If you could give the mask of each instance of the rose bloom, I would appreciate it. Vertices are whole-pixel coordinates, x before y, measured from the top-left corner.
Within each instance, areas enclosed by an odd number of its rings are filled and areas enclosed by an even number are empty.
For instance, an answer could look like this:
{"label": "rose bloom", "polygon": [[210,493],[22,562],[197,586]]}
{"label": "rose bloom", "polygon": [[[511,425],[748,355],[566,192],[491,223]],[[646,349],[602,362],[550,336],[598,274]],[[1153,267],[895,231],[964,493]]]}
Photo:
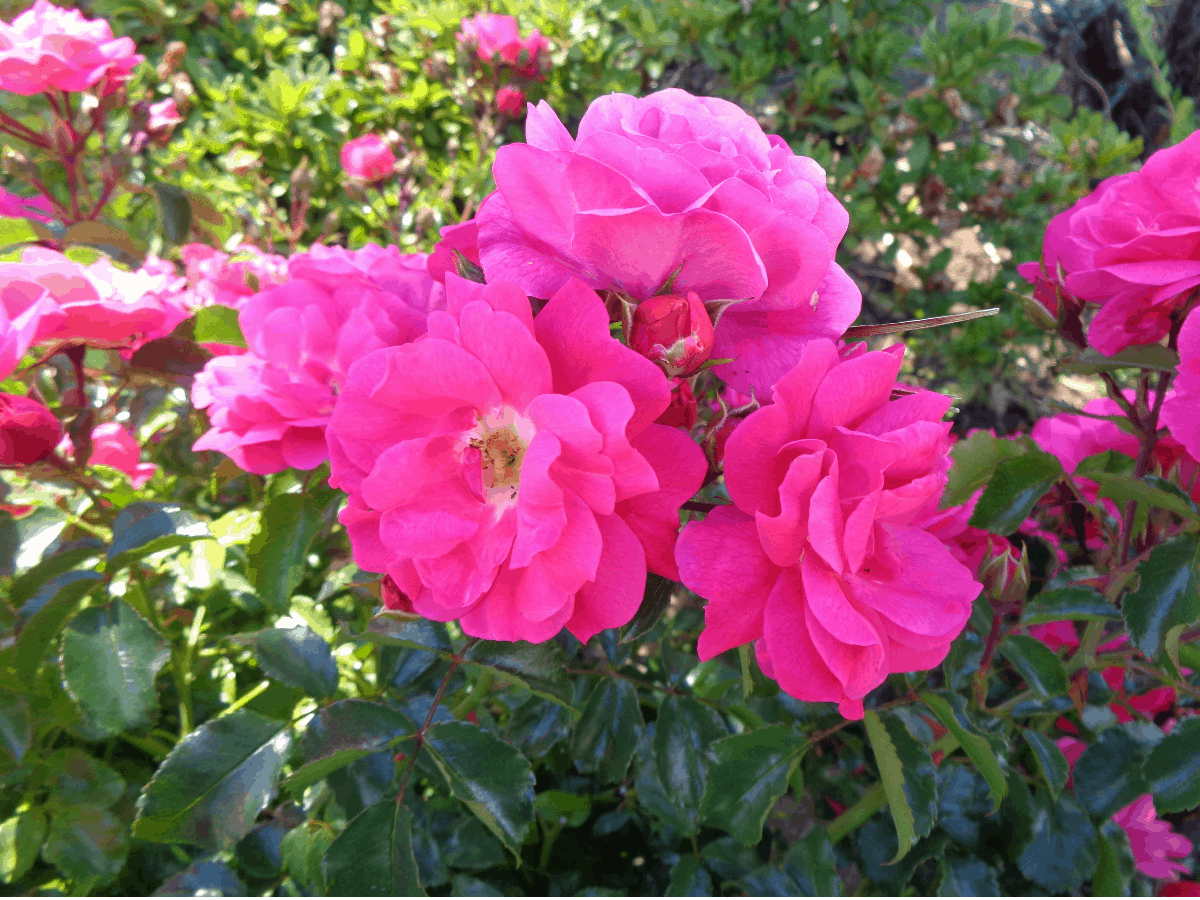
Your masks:
{"label": "rose bloom", "polygon": [[716,329],[713,357],[734,360],[715,369],[716,374],[739,391],[767,396],[773,384],[796,364],[803,343],[814,338],[838,339],[859,314],[862,295],[832,257],[848,226],[848,214],[826,186],[826,172],[812,159],[795,155],[782,137],[765,135],[756,120],[732,103],[671,89],[640,98],[612,93],[593,102],[583,117],[574,140],[545,101],[530,109],[526,126],[527,143],[500,147],[492,169],[498,189],[484,202],[478,214],[480,258],[488,280],[510,280],[535,297],[548,297],[571,277],[579,277],[595,289],[617,290],[640,302],[661,291],[670,279],[674,294],[696,293],[701,300],[743,300],[725,312]]}
{"label": "rose bloom", "polygon": [[471,18],[461,19],[462,31],[456,36],[459,42],[475,47],[479,59],[485,63],[509,65],[525,77],[541,79],[549,63],[542,56],[549,48],[549,43],[536,28],[525,39],[520,36],[518,24],[514,16],[488,13],[480,13]]}
{"label": "rose bloom", "polygon": [[36,0],[33,6],[20,14],[10,24],[0,21],[0,89],[23,95],[32,95],[53,90],[83,91],[104,80],[104,94],[114,92],[144,58],[135,52],[135,43],[128,37],[114,38],[111,28],[105,20],[87,20],[76,10],[61,9],[44,0]]}
{"label": "rose bloom", "polygon": [[26,284],[14,285],[3,283],[3,274],[0,274],[0,380],[5,379],[17,369],[40,329],[53,327],[64,318],[56,302],[49,292],[43,288],[40,293],[26,290]]}
{"label": "rose bloom", "polygon": [[212,427],[196,442],[193,449],[222,451],[246,471],[265,475],[286,468],[313,469],[328,458],[325,433],[337,393],[352,363],[371,351],[408,342],[424,332],[427,314],[441,304],[442,288],[427,275],[425,254],[401,255],[398,248],[369,245],[357,251],[317,246],[289,260],[287,282],[267,287],[243,303],[238,319],[249,350],[243,355],[223,355],[209,361],[192,386],[193,405],[208,410]]}
{"label": "rose bloom", "polygon": [[676,552],[683,584],[708,600],[698,653],[703,660],[753,640],[762,671],[798,700],[836,702],[846,718],[863,717],[863,698],[891,673],[926,670],[940,663],[965,624],[982,587],[937,537],[911,523],[945,487],[950,424],[941,422],[952,398],[927,391],[890,399],[902,358],[895,352],[859,352],[844,360],[831,340],[814,340],[804,346],[798,365],[774,386],[773,403],[750,414],[729,437],[725,449],[724,478],[733,506],[721,506],[684,528]]}
{"label": "rose bloom", "polygon": [[1169,333],[1172,313],[1200,282],[1200,195],[1195,188],[1200,175],[1200,131],[1179,144],[1154,153],[1139,171],[1106,179],[1093,192],[1050,221],[1044,242],[1043,273],[1036,263],[1025,263],[1018,271],[1036,284],[1039,276],[1054,282],[1062,275],[1061,287],[1068,294],[1100,307],[1087,331],[1088,342],[1103,354],[1113,355],[1132,345],[1157,343]]}
{"label": "rose bloom", "polygon": [[368,182],[376,182],[389,176],[392,172],[397,159],[392,151],[379,135],[369,134],[345,143],[341,151],[341,163],[346,173],[353,178]]}
{"label": "rose bloom", "polygon": [[1184,322],[1177,337],[1180,360],[1176,377],[1173,382],[1174,392],[1164,403],[1161,414],[1162,422],[1168,429],[1172,438],[1179,442],[1193,459],[1200,458],[1200,317],[1192,312]]}
{"label": "rose bloom", "polygon": [[266,287],[283,283],[287,281],[288,262],[285,257],[264,252],[249,244],[240,245],[231,255],[200,243],[191,243],[179,248],[185,267],[189,292],[186,303],[193,308],[216,305],[239,309],[247,299]]}
{"label": "rose bloom", "polygon": [[129,476],[133,489],[139,489],[147,483],[157,470],[157,466],[151,463],[140,463],[140,447],[131,433],[119,423],[111,422],[97,426],[91,433],[92,445],[92,452],[88,462],[89,466],[104,465],[121,471]]}
{"label": "rose bloom", "polygon": [[53,208],[49,200],[43,196],[26,198],[10,192],[0,186],[0,218],[25,218],[42,223],[51,221],[54,217]]}
{"label": "rose bloom", "polygon": [[534,319],[527,295],[508,283],[478,284],[447,274],[447,309],[431,313],[426,338],[366,355],[353,366],[330,423],[331,484],[351,494],[339,520],[347,527],[358,566],[387,574],[396,585],[390,604],[438,621],[457,620],[468,635],[496,640],[546,641],[565,627],[580,640],[630,621],[643,600],[647,570],[675,578],[673,552],[681,506],[699,487],[707,469],[701,451],[684,433],[652,423],[668,404],[669,386],[662,371],[612,337],[603,301],[578,280],[562,286]]}
{"label": "rose bloom", "polygon": [[497,91],[496,100],[498,110],[510,116],[517,117],[522,113],[525,107],[525,94],[520,88],[509,86],[504,86]]}
{"label": "rose bloom", "polygon": [[43,404],[32,398],[0,393],[0,467],[20,467],[34,464],[51,456],[62,437],[61,424]]}

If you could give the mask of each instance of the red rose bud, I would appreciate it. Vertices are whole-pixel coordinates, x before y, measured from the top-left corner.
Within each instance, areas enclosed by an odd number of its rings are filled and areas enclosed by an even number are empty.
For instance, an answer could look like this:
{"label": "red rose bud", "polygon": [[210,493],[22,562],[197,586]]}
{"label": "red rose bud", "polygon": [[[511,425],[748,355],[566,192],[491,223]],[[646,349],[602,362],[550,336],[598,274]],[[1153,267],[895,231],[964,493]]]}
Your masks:
{"label": "red rose bud", "polygon": [[985,593],[1003,610],[1012,610],[1019,609],[1028,592],[1030,584],[1030,572],[1027,552],[1024,548],[1018,553],[1015,547],[1005,541],[1006,545],[1001,552],[986,561],[980,568],[978,579],[985,585]]}
{"label": "red rose bud", "polygon": [[670,405],[656,420],[657,424],[688,429],[695,425],[698,419],[698,413],[697,402],[690,386],[685,380],[679,379],[673,387]]}
{"label": "red rose bud", "polygon": [[660,366],[670,378],[692,375],[709,359],[713,348],[714,328],[704,304],[693,291],[686,296],[668,294],[651,297],[638,305],[633,315],[630,342],[631,347]]}
{"label": "red rose bud", "polygon": [[23,467],[39,462],[51,456],[62,437],[61,424],[43,404],[30,398],[0,393],[0,467]]}

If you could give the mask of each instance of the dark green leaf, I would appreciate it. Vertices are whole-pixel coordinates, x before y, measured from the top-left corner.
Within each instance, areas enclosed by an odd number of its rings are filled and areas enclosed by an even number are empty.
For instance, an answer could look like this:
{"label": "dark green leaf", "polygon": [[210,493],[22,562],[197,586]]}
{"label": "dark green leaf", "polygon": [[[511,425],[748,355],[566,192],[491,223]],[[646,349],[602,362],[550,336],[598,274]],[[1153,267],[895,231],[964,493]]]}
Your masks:
{"label": "dark green leaf", "polygon": [[50,599],[34,614],[21,630],[14,649],[13,664],[19,678],[26,683],[32,682],[51,642],[82,603],[87,594],[104,582],[98,573],[88,572],[84,573],[74,573],[70,580],[65,580]]}
{"label": "dark green leaf", "polygon": [[980,488],[984,486],[1002,460],[1026,452],[1024,447],[1018,442],[999,439],[980,429],[954,445],[951,452],[953,464],[949,474],[949,479],[940,504],[942,509],[963,504]]}
{"label": "dark green leaf", "polygon": [[368,624],[366,633],[360,638],[381,644],[434,652],[449,657],[452,649],[444,625],[439,623],[385,610],[372,618]]}
{"label": "dark green leaf", "polygon": [[1144,752],[1141,744],[1119,728],[1110,728],[1102,732],[1087,748],[1074,766],[1074,780],[1077,798],[1087,811],[1095,816],[1108,817],[1144,793],[1147,787],[1142,771]]}
{"label": "dark green leaf", "polygon": [[660,704],[656,726],[654,749],[659,778],[669,799],[695,816],[705,792],[708,764],[706,752],[715,742],[728,735],[728,729],[718,712],[691,697],[670,695]]}
{"label": "dark green leaf", "polygon": [[359,699],[347,699],[321,709],[309,723],[299,739],[299,747],[306,762],[287,779],[286,789],[297,797],[307,788],[333,771],[371,754],[394,746],[404,737],[415,733],[418,727],[408,716],[388,706]]}
{"label": "dark green leaf", "polygon": [[462,820],[442,846],[446,864],[452,868],[473,871],[481,871],[505,864],[507,859],[504,847],[480,820],[472,816]]}
{"label": "dark green leaf", "polygon": [[1191,623],[1200,617],[1200,571],[1197,566],[1197,558],[1200,553],[1200,535],[1194,533],[1179,535],[1155,547],[1148,558],[1136,568],[1139,579],[1138,588],[1124,598],[1122,609],[1132,641],[1148,657],[1156,656],[1167,632],[1176,625]]}
{"label": "dark green leaf", "polygon": [[0,824],[0,881],[11,884],[19,881],[37,859],[47,828],[47,817],[41,809],[33,808],[19,813]]}
{"label": "dark green leaf", "polygon": [[534,817],[533,798],[534,776],[529,763],[518,751],[481,728],[464,722],[445,722],[432,727],[427,734],[424,748],[428,751],[456,797],[465,803],[513,853],[517,854]]}
{"label": "dark green leaf", "polygon": [[970,519],[969,525],[1000,535],[1007,535],[1015,532],[1029,515],[1035,505],[1062,476],[1062,465],[1055,456],[1042,452],[1034,452],[1000,461],[989,479]]}
{"label": "dark green leaf", "polygon": [[1143,766],[1143,771],[1154,799],[1156,810],[1161,814],[1188,810],[1200,804],[1200,751],[1200,718],[1187,718],[1179,721],[1170,734],[1163,738],[1149,753]]}
{"label": "dark green leaf", "polygon": [[141,502],[128,505],[118,514],[113,524],[113,541],[107,552],[106,572],[111,574],[137,560],[160,551],[189,544],[195,541],[210,537],[206,523],[198,519],[191,513],[174,504]]}
{"label": "dark green leaf", "polygon": [[1161,477],[1147,475],[1141,478],[1116,475],[1118,476],[1093,476],[1101,485],[1098,497],[1112,499],[1119,502],[1134,501],[1170,511],[1185,518],[1196,518],[1196,505],[1186,493]]}
{"label": "dark green leaf", "polygon": [[240,871],[255,879],[273,879],[281,876],[283,867],[282,840],[289,832],[289,825],[281,820],[260,821],[236,846],[234,855]]}
{"label": "dark green leaf", "polygon": [[241,347],[245,347],[246,343],[239,324],[238,311],[230,307],[213,305],[197,310],[194,320],[194,340],[199,343],[217,343]]}
{"label": "dark green leaf", "polygon": [[572,754],[576,767],[580,772],[593,773],[604,783],[614,783],[623,779],[634,754],[644,726],[636,690],[629,682],[609,677],[600,681],[591,692],[585,710],[576,726],[572,747]]}
{"label": "dark green leaf", "polygon": [[648,573],[644,596],[637,612],[632,619],[621,631],[621,643],[627,643],[639,639],[652,629],[657,623],[669,605],[675,582],[654,573]]}
{"label": "dark green leaf", "polygon": [[668,885],[664,895],[670,897],[705,897],[712,896],[712,879],[704,868],[699,857],[694,855],[685,855],[672,867]]}
{"label": "dark green leaf", "polygon": [[390,800],[375,804],[356,816],[329,846],[325,854],[323,865],[328,894],[334,896],[424,896],[412,850],[411,815],[404,806]]}
{"label": "dark green leaf", "polygon": [[1025,607],[1022,614],[1022,622],[1026,624],[1036,624],[1055,621],[1070,620],[1102,621],[1121,618],[1121,612],[1093,588],[1082,585],[1073,585],[1068,587],[1045,590],[1034,597]]}
{"label": "dark green leaf", "polygon": [[79,705],[89,723],[110,735],[150,726],[158,702],[154,684],[156,675],[170,657],[168,643],[127,604],[118,599],[107,606],[88,608],[74,618],[63,633],[61,664],[66,690]]}
{"label": "dark green leaf", "polygon": [[1020,635],[1010,635],[1000,645],[1001,654],[1018,672],[1030,687],[1041,696],[1047,698],[1067,693],[1069,689],[1069,681],[1061,660],[1044,644],[1032,637]]}
{"label": "dark green leaf", "polygon": [[914,846],[919,838],[929,833],[937,818],[937,789],[936,770],[926,749],[909,733],[901,719],[890,715],[881,716],[872,710],[866,710],[865,724],[896,830],[899,846],[893,862],[898,861]]}
{"label": "dark green leaf", "polygon": [[761,838],[763,824],[772,806],[787,790],[789,773],[806,746],[805,740],[785,725],[770,725],[763,728],[724,738],[713,744],[708,751],[711,763],[708,769],[706,787],[700,806],[701,819],[707,824],[723,829],[745,845],[757,844]]}
{"label": "dark green leaf", "polygon": [[125,782],[116,771],[79,749],[70,748],[57,751],[47,759],[49,774],[46,785],[50,791],[48,806],[53,810],[67,815],[73,807],[84,806],[100,808],[110,808],[124,795],[126,788]]}
{"label": "dark green leaf", "polygon": [[985,780],[974,768],[954,762],[945,761],[938,769],[938,786],[939,802],[938,827],[959,844],[967,846],[978,846],[980,839],[981,825],[991,812],[991,791]]}
{"label": "dark green leaf", "polygon": [[[52,816],[42,853],[44,859],[56,866],[63,875],[78,885],[96,885],[106,883],[118,875],[124,865],[129,843],[127,827],[109,811],[92,807],[77,807]],[[77,889],[76,893],[85,893],[86,889]]]}
{"label": "dark green leaf", "polygon": [[33,739],[33,726],[28,700],[19,694],[0,695],[0,774],[12,769],[21,763]]}
{"label": "dark green leaf", "polygon": [[532,644],[522,641],[511,642],[481,641],[468,649],[464,661],[494,671],[499,678],[516,682],[541,697],[569,706],[572,698],[571,684],[565,672],[566,663],[562,648],[554,642]]}
{"label": "dark green leaf", "polygon": [[451,895],[457,897],[501,897],[505,896],[503,891],[487,882],[472,876],[457,873],[452,877]]}
{"label": "dark green leaf", "polygon": [[265,674],[285,684],[303,691],[309,696],[319,699],[331,698],[336,692],[338,684],[338,669],[328,643],[306,625],[300,624],[287,628],[277,627],[235,636],[234,641],[254,648],[258,665]]}
{"label": "dark green leaf", "polygon": [[151,896],[185,896],[189,897],[202,896],[206,897],[219,896],[228,897],[245,896],[247,892],[246,888],[234,872],[225,862],[209,857],[204,857],[195,861],[184,870],[161,885]]}
{"label": "dark green leaf", "polygon": [[161,182],[153,182],[152,186],[158,199],[162,217],[163,235],[170,244],[180,245],[186,242],[191,225],[192,209],[186,193],[177,186]]}
{"label": "dark green leaf", "polygon": [[842,896],[842,884],[837,872],[837,859],[832,845],[824,828],[815,827],[805,836],[790,847],[784,859],[784,870],[796,885],[800,893],[806,896]]}
{"label": "dark green leaf", "polygon": [[1100,851],[1096,828],[1087,814],[1075,801],[1061,795],[1055,803],[1046,792],[1037,792],[1032,798],[1031,836],[1022,848],[1017,863],[1021,872],[1049,894],[1060,894],[1077,890],[1097,869]]}
{"label": "dark green leaf", "polygon": [[228,849],[249,832],[257,816],[271,799],[292,741],[288,723],[268,719],[243,709],[205,723],[178,743],[143,790],[138,803],[138,817],[134,824],[134,835],[148,841],[193,843],[211,849]]}
{"label": "dark green leaf", "polygon": [[288,610],[292,593],[301,580],[309,547],[321,526],[321,512],[301,494],[282,494],[271,498],[263,511],[259,530],[250,541],[247,550],[246,575],[265,604],[279,613]]}
{"label": "dark green leaf", "polygon": [[942,861],[943,877],[937,896],[973,897],[978,896],[1000,897],[1001,893],[996,871],[978,858],[962,856],[958,854],[950,854]]}
{"label": "dark green leaf", "polygon": [[941,695],[932,693],[923,693],[920,698],[958,740],[962,748],[979,770],[988,784],[993,800],[993,812],[998,809],[1006,793],[1005,775],[990,743],[970,721],[961,697],[947,692]]}
{"label": "dark green leaf", "polygon": [[1068,780],[1070,769],[1067,759],[1054,741],[1040,732],[1023,729],[1021,733],[1032,752],[1049,790],[1052,798],[1056,799]]}

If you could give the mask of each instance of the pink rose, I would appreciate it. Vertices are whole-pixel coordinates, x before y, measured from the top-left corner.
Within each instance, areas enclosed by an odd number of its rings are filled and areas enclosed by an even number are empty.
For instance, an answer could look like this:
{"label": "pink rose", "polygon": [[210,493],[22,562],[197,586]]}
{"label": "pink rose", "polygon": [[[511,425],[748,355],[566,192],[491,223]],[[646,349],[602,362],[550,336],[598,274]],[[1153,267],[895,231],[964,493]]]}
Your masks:
{"label": "pink rose", "polygon": [[713,356],[733,360],[714,371],[742,393],[768,394],[773,384],[796,364],[805,340],[840,337],[858,315],[862,295],[832,257],[848,225],[848,214],[827,187],[825,171],[810,158],[796,156],[782,138],[765,135],[756,121],[733,103],[671,89],[640,99],[625,94],[610,94],[592,102],[573,139],[545,101],[527,115],[526,144],[511,144],[498,150],[493,170],[498,190],[483,203],[478,215],[480,256],[487,278],[512,281],[532,296],[548,297],[571,277],[579,277],[595,289],[620,290],[639,302],[661,291],[670,279],[675,294],[694,292],[703,300],[743,300],[725,312],[716,329]]}
{"label": "pink rose", "polygon": [[453,251],[457,251],[473,263],[479,266],[478,224],[476,220],[470,220],[459,224],[442,227],[439,232],[441,239],[428,259],[428,268],[430,276],[439,283],[445,284],[445,273],[458,274]]}
{"label": "pink rose", "polygon": [[376,182],[391,175],[396,162],[396,156],[379,135],[369,134],[345,143],[341,151],[341,163],[347,174],[353,178],[367,182]]}
{"label": "pink rose", "polygon": [[139,489],[147,483],[157,470],[157,465],[140,462],[140,448],[132,434],[118,423],[110,422],[98,426],[91,432],[92,452],[88,462],[89,466],[104,465],[121,471],[129,476],[134,490]]}
{"label": "pink rose", "polygon": [[245,301],[261,289],[286,282],[288,261],[285,257],[266,253],[251,245],[243,244],[231,255],[199,243],[191,243],[179,248],[186,270],[186,278],[189,286],[188,305],[194,308],[217,305],[239,309]]}
{"label": "pink rose", "polygon": [[929,391],[890,400],[902,360],[893,352],[864,352],[842,361],[833,341],[817,340],[805,344],[797,366],[775,385],[773,403],[750,414],[726,442],[725,481],[733,506],[721,506],[684,528],[676,552],[683,583],[709,601],[697,651],[704,660],[753,640],[761,667],[784,691],[802,700],[836,702],[846,718],[862,718],[864,697],[891,673],[926,670],[940,663],[965,625],[982,586],[937,537],[912,524],[924,507],[944,491],[950,425],[941,421],[952,399]]}
{"label": "pink rose", "polygon": [[401,255],[398,248],[369,245],[357,251],[317,246],[289,260],[287,282],[268,286],[242,304],[239,321],[249,349],[245,355],[216,357],[196,378],[191,392],[194,406],[207,409],[212,427],[195,444],[193,449],[222,451],[247,471],[266,475],[286,468],[313,469],[329,458],[325,433],[337,394],[352,363],[373,350],[405,343],[424,333],[427,313],[441,305],[442,289],[428,276],[424,254]]}
{"label": "pink rose", "polygon": [[25,218],[42,223],[51,221],[54,217],[53,207],[49,200],[43,196],[27,198],[9,192],[0,186],[0,218]]}
{"label": "pink rose", "polygon": [[0,271],[0,380],[5,379],[16,370],[25,354],[34,341],[39,330],[45,327],[52,327],[63,319],[63,315],[50,292],[40,285],[31,285],[21,282],[4,284],[4,274]]}
{"label": "pink rose", "polygon": [[1200,316],[1192,312],[1184,322],[1178,336],[1178,347],[1180,358],[1177,374],[1173,382],[1174,392],[1164,403],[1161,414],[1163,423],[1168,429],[1171,436],[1183,446],[1192,458],[1200,458]]}
{"label": "pink rose", "polygon": [[33,6],[22,13],[9,24],[0,20],[0,89],[23,95],[32,95],[53,90],[82,91],[104,80],[104,93],[108,94],[116,90],[143,59],[130,37],[115,38],[108,23],[103,20],[87,20],[76,10],[61,9],[44,0],[36,0]]}
{"label": "pink rose", "polygon": [[62,437],[61,424],[43,404],[32,398],[0,393],[0,468],[21,467],[34,464],[51,456]]}
{"label": "pink rose", "polygon": [[1124,829],[1129,838],[1137,869],[1148,877],[1159,879],[1176,879],[1181,874],[1189,874],[1189,868],[1171,859],[1188,857],[1192,850],[1192,842],[1187,838],[1173,831],[1169,822],[1159,819],[1151,794],[1144,794],[1114,815],[1113,820]]}
{"label": "pink rose", "polygon": [[480,13],[469,19],[465,18],[461,20],[462,31],[456,36],[459,42],[474,47],[479,58],[482,62],[498,65],[505,64],[512,67],[519,73],[530,78],[541,79],[550,63],[542,56],[549,50],[549,42],[535,28],[526,39],[520,36],[518,23],[514,17],[500,14]]}
{"label": "pink rose", "polygon": [[519,88],[511,86],[504,86],[497,91],[496,100],[498,110],[507,115],[517,118],[524,111],[526,98],[524,92]]}
{"label": "pink rose", "polygon": [[1061,287],[1067,294],[1100,307],[1088,330],[1088,342],[1103,354],[1114,355],[1131,345],[1156,343],[1169,333],[1173,313],[1200,281],[1200,198],[1195,187],[1200,174],[1200,131],[1181,143],[1154,153],[1139,171],[1106,179],[1092,193],[1052,220],[1046,231],[1043,275],[1036,264],[1026,263],[1019,270],[1047,296],[1062,275]]}
{"label": "pink rose", "polygon": [[478,284],[447,274],[447,310],[430,313],[427,338],[367,355],[354,364],[330,422],[331,484],[350,493],[350,502],[339,518],[348,529],[357,565],[390,576],[400,591],[392,603],[438,621],[458,620],[466,634],[498,640],[546,641],[565,627],[583,642],[600,630],[626,624],[640,606],[648,570],[673,578],[676,573],[672,555],[680,506],[698,490],[706,469],[701,450],[682,433],[652,423],[668,404],[668,381],[655,366],[611,337],[604,302],[578,280],[563,286],[534,319],[526,294],[508,283]]}

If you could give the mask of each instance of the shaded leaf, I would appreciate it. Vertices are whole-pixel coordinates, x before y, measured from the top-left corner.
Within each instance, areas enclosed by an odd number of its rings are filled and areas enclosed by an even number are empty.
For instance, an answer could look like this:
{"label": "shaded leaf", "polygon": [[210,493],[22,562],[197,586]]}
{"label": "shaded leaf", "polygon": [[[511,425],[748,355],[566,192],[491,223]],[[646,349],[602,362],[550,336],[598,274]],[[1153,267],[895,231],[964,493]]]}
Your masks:
{"label": "shaded leaf", "polygon": [[919,697],[958,740],[960,745],[983,776],[989,787],[993,801],[993,812],[998,809],[1007,791],[1004,772],[990,743],[969,720],[963,699],[957,695],[946,693],[942,694],[924,693]]}
{"label": "shaded leaf", "polygon": [[893,862],[899,861],[916,843],[918,838],[928,834],[936,820],[937,810],[936,770],[928,753],[910,734],[901,720],[893,716],[882,717],[872,710],[867,710],[864,720],[898,838],[898,850]]}
{"label": "shaded leaf", "polygon": [[634,617],[621,631],[621,643],[627,643],[641,638],[656,625],[669,605],[675,583],[664,577],[651,572],[647,574],[647,579],[643,599]]}
{"label": "shaded leaf", "polygon": [[1077,890],[1096,871],[1099,861],[1099,843],[1096,828],[1087,814],[1075,801],[1063,795],[1053,801],[1047,792],[1037,792],[1031,799],[1030,837],[1020,851],[1017,861],[1019,871],[1049,894],[1059,894]]}
{"label": "shaded leaf", "polygon": [[685,854],[671,869],[669,880],[664,896],[673,897],[706,897],[712,895],[712,880],[698,856]]}
{"label": "shaded leaf", "polygon": [[52,816],[42,852],[43,858],[54,865],[66,877],[79,885],[94,885],[107,883],[119,874],[124,864],[129,844],[127,827],[108,810],[92,807],[77,807]]}
{"label": "shaded leaf", "polygon": [[28,700],[19,694],[0,694],[0,774],[12,769],[21,763],[33,739],[33,725]]}
{"label": "shaded leaf", "polygon": [[1015,532],[1029,515],[1037,502],[1062,476],[1062,467],[1057,457],[1043,452],[1034,452],[1002,460],[996,466],[969,520],[970,525],[1000,535],[1007,535]]}
{"label": "shaded leaf", "polygon": [[246,575],[265,604],[279,613],[288,609],[292,593],[301,580],[309,547],[321,525],[320,511],[303,496],[298,494],[282,494],[270,498],[263,512],[259,530],[250,541],[247,550]]}
{"label": "shaded leaf", "polygon": [[700,805],[701,821],[724,830],[745,845],[757,844],[761,838],[763,824],[776,800],[787,791],[789,773],[808,744],[786,725],[770,725],[763,728],[717,740],[708,750],[710,761],[706,786]]}
{"label": "shaded leaf", "polygon": [[452,648],[444,624],[414,617],[410,615],[385,610],[372,618],[368,624],[366,634],[362,635],[362,639],[370,640],[376,643],[434,652],[449,658]]}
{"label": "shaded leaf", "polygon": [[1123,599],[1122,611],[1133,642],[1148,658],[1156,656],[1167,632],[1176,625],[1191,623],[1200,617],[1200,571],[1197,564],[1200,553],[1200,536],[1194,533],[1178,535],[1155,547],[1148,558],[1137,567],[1138,588]]}
{"label": "shaded leaf", "polygon": [[613,783],[623,779],[632,759],[645,726],[635,687],[626,681],[612,678],[601,680],[592,690],[583,713],[576,726],[572,746],[572,754],[576,767],[580,772],[593,773],[604,783]]}
{"label": "shaded leaf", "polygon": [[1021,617],[1023,623],[1030,624],[1067,620],[1103,621],[1121,618],[1121,612],[1095,589],[1084,585],[1073,585],[1062,588],[1044,590],[1029,601],[1024,608]]}
{"label": "shaded leaf", "polygon": [[298,743],[305,761],[287,780],[286,789],[296,796],[333,771],[371,754],[398,744],[404,737],[416,733],[417,725],[407,715],[382,704],[359,699],[348,699],[333,704],[318,711],[301,735]]}
{"label": "shaded leaf", "polygon": [[14,650],[13,665],[18,677],[25,682],[32,682],[49,646],[68,620],[82,604],[88,593],[103,583],[102,576],[93,572],[73,573],[68,581],[66,576],[51,598],[32,616],[19,633]]}
{"label": "shaded leaf", "polygon": [[1022,729],[1021,734],[1031,749],[1052,797],[1056,799],[1065,786],[1070,774],[1070,766],[1065,756],[1052,739],[1042,733],[1028,729]]}
{"label": "shaded leaf", "polygon": [[209,537],[207,525],[192,514],[176,504],[141,502],[131,504],[123,509],[112,523],[113,541],[108,550],[106,572],[111,574],[139,559],[160,551],[181,546]]}
{"label": "shaded leaf", "polygon": [[126,787],[125,782],[116,771],[79,749],[70,748],[56,751],[46,762],[50,772],[46,785],[50,791],[48,806],[53,810],[68,814],[72,808],[82,806],[101,808],[110,808],[124,795]]}
{"label": "shaded leaf", "polygon": [[153,182],[151,185],[158,199],[162,219],[163,235],[170,244],[180,245],[186,242],[191,225],[192,215],[192,208],[187,194],[177,186],[161,182]]}
{"label": "shaded leaf", "polygon": [[1033,690],[1043,697],[1052,697],[1065,694],[1069,691],[1069,680],[1061,660],[1044,644],[1032,637],[1021,635],[1010,635],[1000,644],[1000,652]]}
{"label": "shaded leaf", "polygon": [[333,896],[425,896],[419,881],[412,847],[411,814],[404,806],[394,801],[386,801],[371,806],[354,818],[329,846],[325,853],[323,867],[328,893]]}
{"label": "shaded leaf", "polygon": [[1108,817],[1135,799],[1146,791],[1146,782],[1142,774],[1144,751],[1141,744],[1120,728],[1110,728],[1105,730],[1088,746],[1074,767],[1075,793],[1082,806],[1094,816]]}
{"label": "shaded leaf", "polygon": [[1153,796],[1156,809],[1160,814],[1184,811],[1200,805],[1200,753],[1196,752],[1200,744],[1200,717],[1180,720],[1169,734],[1150,750],[1143,766],[1143,772]]}
{"label": "shaded leaf", "polygon": [[491,670],[500,678],[516,682],[540,697],[569,706],[572,699],[572,686],[565,672],[566,662],[562,647],[550,641],[535,645],[525,642],[480,641],[469,648],[463,661]]}
{"label": "shaded leaf", "polygon": [[230,897],[247,895],[247,889],[231,868],[223,861],[209,857],[203,857],[194,861],[180,873],[162,884],[152,895],[165,897],[178,896],[217,896]]}
{"label": "shaded leaf", "polygon": [[671,694],[660,704],[656,726],[654,748],[659,779],[670,799],[689,813],[694,818],[705,792],[708,766],[706,751],[715,742],[728,735],[728,728],[715,710],[690,697]]}
{"label": "shaded leaf", "polygon": [[978,858],[962,856],[958,854],[950,854],[942,861],[943,878],[938,891],[939,896],[973,897],[978,896],[1000,897],[1001,893],[996,871]]}
{"label": "shaded leaf", "polygon": [[13,580],[8,591],[8,599],[14,607],[19,607],[36,594],[48,581],[73,569],[89,559],[105,556],[105,545],[100,541],[93,538],[86,538],[72,543],[54,554],[43,559]]}
{"label": "shaded leaf", "polygon": [[36,807],[19,813],[0,824],[0,882],[13,883],[21,879],[37,859],[49,823],[44,812]]}
{"label": "shaded leaf", "polygon": [[318,699],[330,698],[336,693],[338,684],[338,668],[328,643],[306,625],[301,624],[286,628],[277,627],[234,636],[233,641],[254,648],[258,665],[266,675]]}

